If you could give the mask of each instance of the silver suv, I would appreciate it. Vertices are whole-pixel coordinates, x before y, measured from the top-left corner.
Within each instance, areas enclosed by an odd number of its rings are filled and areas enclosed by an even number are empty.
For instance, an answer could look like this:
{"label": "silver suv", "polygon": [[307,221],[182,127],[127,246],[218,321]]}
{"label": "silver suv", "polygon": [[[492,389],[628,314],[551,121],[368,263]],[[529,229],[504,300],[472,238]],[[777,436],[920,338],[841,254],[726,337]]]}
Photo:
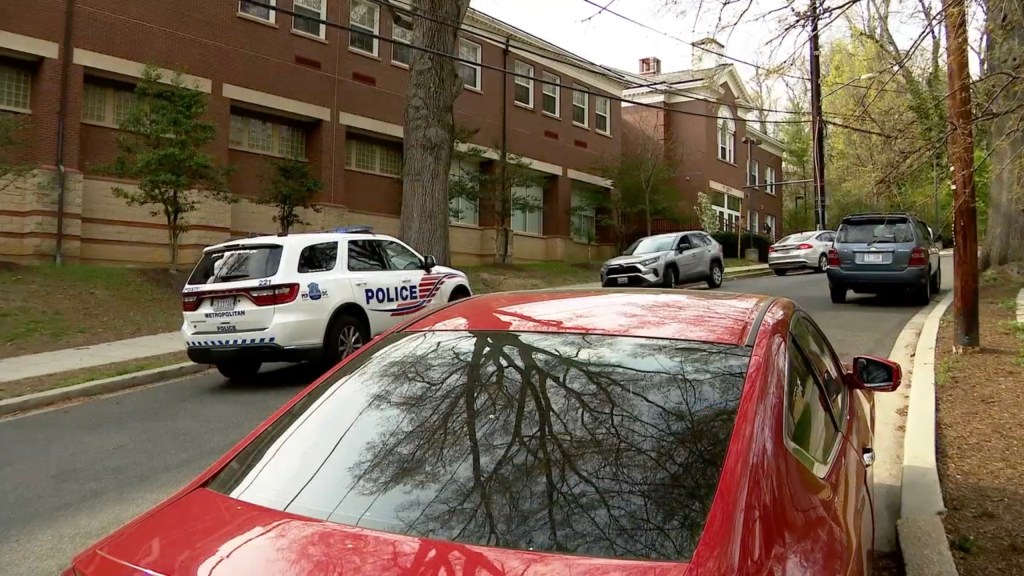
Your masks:
{"label": "silver suv", "polygon": [[669,287],[691,282],[705,281],[710,288],[717,288],[722,284],[724,273],[723,247],[709,235],[700,231],[688,231],[655,235],[637,240],[620,256],[611,259],[602,266],[600,273],[602,285],[606,287],[615,286],[659,286]]}
{"label": "silver suv", "polygon": [[933,293],[937,293],[941,284],[941,259],[930,228],[925,224],[911,215],[900,213],[858,214],[845,217],[838,228],[833,246],[829,251],[827,274],[831,299],[835,303],[845,303],[848,289],[858,294],[875,294],[897,290],[910,292],[919,304],[928,304]]}

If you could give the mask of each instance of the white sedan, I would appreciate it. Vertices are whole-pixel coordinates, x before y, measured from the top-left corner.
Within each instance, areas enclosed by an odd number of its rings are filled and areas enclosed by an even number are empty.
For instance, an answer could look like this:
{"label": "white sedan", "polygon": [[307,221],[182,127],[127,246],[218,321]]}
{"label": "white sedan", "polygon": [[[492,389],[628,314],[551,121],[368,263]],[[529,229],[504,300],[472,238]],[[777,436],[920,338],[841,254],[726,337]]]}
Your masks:
{"label": "white sedan", "polygon": [[791,234],[769,247],[768,265],[777,275],[782,276],[792,270],[805,269],[811,269],[817,272],[824,272],[828,265],[828,250],[831,246],[835,238],[835,233],[831,231],[810,231]]}

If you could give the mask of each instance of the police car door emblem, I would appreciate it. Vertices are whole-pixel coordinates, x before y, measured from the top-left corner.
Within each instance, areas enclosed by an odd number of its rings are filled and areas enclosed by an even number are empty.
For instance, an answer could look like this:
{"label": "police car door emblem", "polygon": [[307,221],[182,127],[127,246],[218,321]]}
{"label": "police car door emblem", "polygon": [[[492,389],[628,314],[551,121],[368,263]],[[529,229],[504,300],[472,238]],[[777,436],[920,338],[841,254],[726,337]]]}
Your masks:
{"label": "police car door emblem", "polygon": [[320,299],[323,295],[317,283],[310,283],[308,286],[308,294],[310,299],[315,301]]}

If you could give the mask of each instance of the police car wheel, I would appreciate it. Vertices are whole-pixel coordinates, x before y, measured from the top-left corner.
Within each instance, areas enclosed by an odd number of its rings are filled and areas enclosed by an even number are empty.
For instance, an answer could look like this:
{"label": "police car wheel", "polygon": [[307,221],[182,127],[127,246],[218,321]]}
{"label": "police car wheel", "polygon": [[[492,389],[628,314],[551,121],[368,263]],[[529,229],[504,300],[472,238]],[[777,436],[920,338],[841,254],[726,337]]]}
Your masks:
{"label": "police car wheel", "polygon": [[325,350],[328,360],[333,363],[337,363],[358,350],[369,341],[367,330],[359,320],[350,316],[340,316],[332,324]]}
{"label": "police car wheel", "polygon": [[216,365],[217,370],[226,378],[232,380],[236,380],[254,377],[258,373],[262,363],[259,361],[236,361],[234,362],[223,362]]}

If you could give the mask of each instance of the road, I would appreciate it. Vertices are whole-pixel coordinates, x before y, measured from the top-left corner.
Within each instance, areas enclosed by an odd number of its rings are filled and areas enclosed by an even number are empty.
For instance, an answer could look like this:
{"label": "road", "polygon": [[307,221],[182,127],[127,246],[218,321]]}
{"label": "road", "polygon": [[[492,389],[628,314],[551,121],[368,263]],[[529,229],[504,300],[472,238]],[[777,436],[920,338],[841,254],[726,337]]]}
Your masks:
{"label": "road", "polygon": [[[163,499],[205,468],[318,374],[313,368],[287,367],[263,373],[256,381],[242,385],[229,383],[217,375],[204,375],[12,419],[0,422],[0,557],[4,573],[10,576],[58,574],[73,554]],[[768,294],[793,298],[816,319],[844,359],[855,353],[887,356],[903,326],[920,308],[866,296],[853,296],[845,306],[830,303],[825,276],[819,274],[792,274],[785,277],[767,277],[730,281],[722,290]],[[952,259],[943,260],[944,291],[952,285]]]}

